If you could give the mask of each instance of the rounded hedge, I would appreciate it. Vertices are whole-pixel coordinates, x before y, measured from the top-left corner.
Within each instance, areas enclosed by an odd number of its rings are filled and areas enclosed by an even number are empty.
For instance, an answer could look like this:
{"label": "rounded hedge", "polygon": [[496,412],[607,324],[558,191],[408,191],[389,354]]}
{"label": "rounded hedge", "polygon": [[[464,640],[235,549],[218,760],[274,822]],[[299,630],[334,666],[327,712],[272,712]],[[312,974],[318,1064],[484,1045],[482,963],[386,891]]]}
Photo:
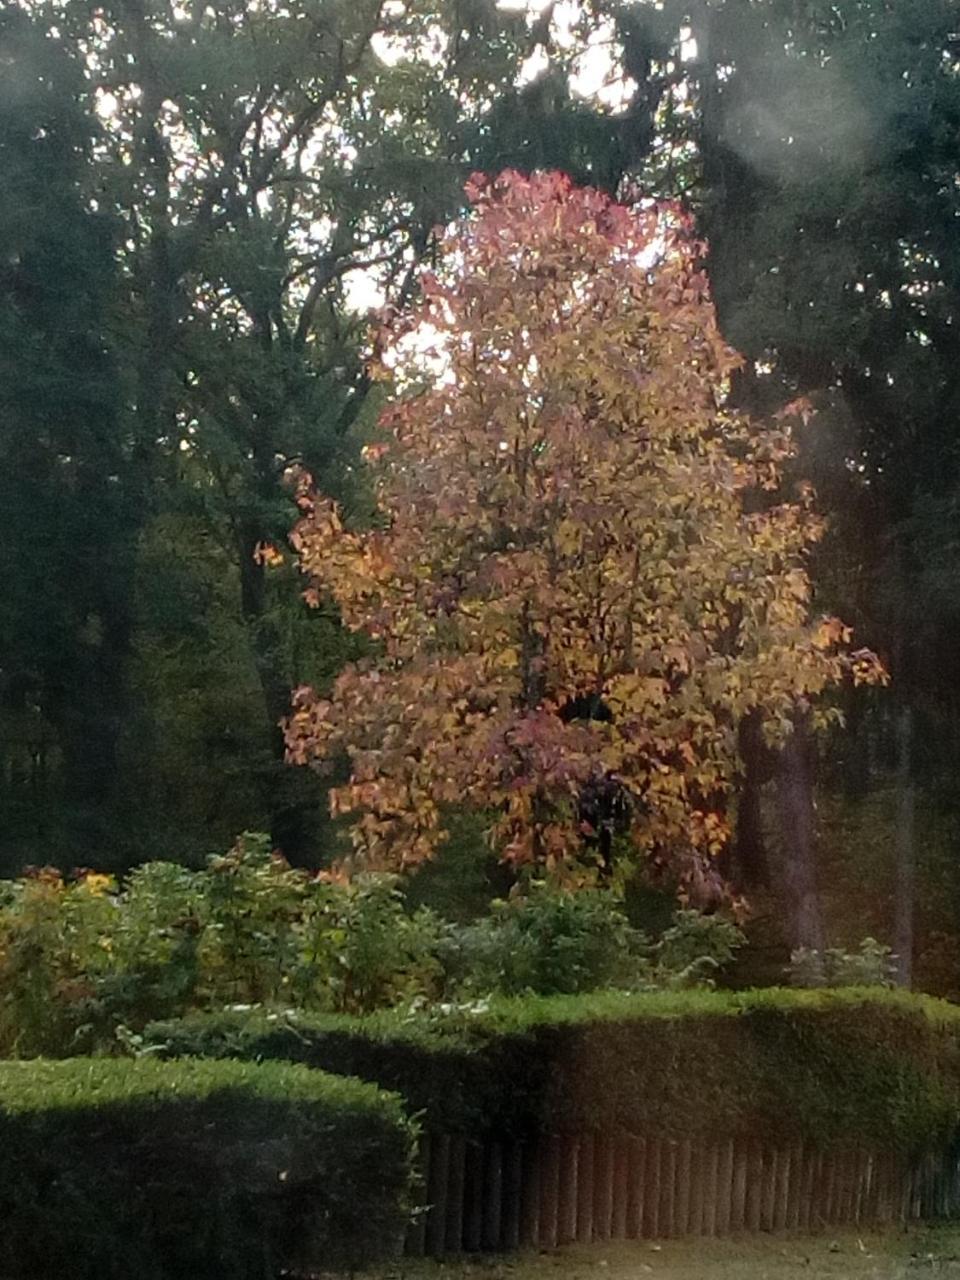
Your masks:
{"label": "rounded hedge", "polygon": [[398,1100],[365,1083],[281,1063],[258,1065],[236,1061],[76,1060],[0,1062],[0,1274],[26,1280],[247,1280],[275,1280],[285,1267],[354,1266],[394,1254],[411,1212],[414,1131]]}
{"label": "rounded hedge", "polygon": [[874,989],[841,991],[768,990],[744,993],[606,994],[500,1001],[481,1013],[424,1018],[381,1015],[365,1019],[254,1014],[205,1015],[151,1026],[146,1039],[164,1053],[290,1060],[371,1080],[402,1095],[410,1109],[435,1131],[509,1134],[624,1130],[651,1137],[685,1137],[707,1140],[756,1135],[772,1142],[805,1139],[824,1147],[853,1143],[889,1150],[916,1150],[954,1134],[960,1114],[960,1011],[942,1001]]}

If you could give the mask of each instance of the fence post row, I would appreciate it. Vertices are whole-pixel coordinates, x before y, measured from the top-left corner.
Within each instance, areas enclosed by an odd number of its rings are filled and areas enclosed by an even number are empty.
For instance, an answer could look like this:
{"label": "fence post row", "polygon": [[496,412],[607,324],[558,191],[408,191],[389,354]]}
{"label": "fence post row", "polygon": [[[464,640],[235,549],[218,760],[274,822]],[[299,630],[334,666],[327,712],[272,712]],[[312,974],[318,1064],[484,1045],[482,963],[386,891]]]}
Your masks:
{"label": "fence post row", "polygon": [[522,1141],[490,1137],[474,1140],[450,1134],[425,1134],[418,1150],[423,1206],[408,1231],[404,1248],[409,1255],[438,1257],[463,1252],[515,1250],[519,1246],[549,1248],[566,1243],[679,1236],[719,1236],[742,1231],[773,1231],[859,1224],[878,1225],[951,1215],[958,1199],[958,1161],[954,1151],[932,1151],[913,1161],[890,1153],[860,1149],[821,1151],[802,1143],[776,1148],[748,1138],[709,1143],[637,1137],[629,1134],[547,1135]]}

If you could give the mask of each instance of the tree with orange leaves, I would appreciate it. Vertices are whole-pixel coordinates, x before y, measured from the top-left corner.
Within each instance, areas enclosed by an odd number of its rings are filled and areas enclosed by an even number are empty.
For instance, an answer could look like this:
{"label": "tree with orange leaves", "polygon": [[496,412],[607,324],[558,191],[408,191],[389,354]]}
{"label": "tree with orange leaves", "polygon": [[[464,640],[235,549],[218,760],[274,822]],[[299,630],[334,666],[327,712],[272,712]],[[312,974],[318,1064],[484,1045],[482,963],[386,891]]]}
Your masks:
{"label": "tree with orange leaves", "polygon": [[298,689],[286,733],[292,761],[319,766],[344,750],[350,759],[350,781],[331,792],[334,813],[353,815],[354,859],[368,867],[408,868],[430,858],[443,838],[444,813],[462,806],[492,813],[490,837],[504,858],[580,877],[608,853],[613,833],[631,856],[674,860],[681,875],[703,874],[728,839],[724,811],[737,774],[736,726],[748,712],[759,711],[772,741],[789,733],[796,710],[845,677],[878,679],[872,655],[848,651],[849,631],[836,619],[812,620],[805,554],[823,530],[808,492],[782,493],[782,464],[793,452],[789,419],[761,426],[731,412],[724,402],[729,376],[739,363],[718,332],[696,244],[677,208],[631,210],[554,174],[507,174],[468,185],[474,212],[445,234],[438,270],[423,277],[421,303],[388,326],[383,358],[397,391],[382,419],[389,445],[368,450],[380,517],[371,530],[348,531],[333,503],[305,492],[294,538],[314,601],[332,593],[346,624],[375,638],[374,655],[344,670],[327,699]]}

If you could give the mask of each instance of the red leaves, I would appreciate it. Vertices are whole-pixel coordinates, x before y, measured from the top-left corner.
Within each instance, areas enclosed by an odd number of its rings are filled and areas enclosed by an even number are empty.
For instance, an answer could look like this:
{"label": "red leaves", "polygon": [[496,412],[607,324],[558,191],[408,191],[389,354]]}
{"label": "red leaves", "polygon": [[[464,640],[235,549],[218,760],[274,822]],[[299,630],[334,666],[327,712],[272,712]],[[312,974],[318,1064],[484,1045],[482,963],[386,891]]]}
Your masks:
{"label": "red leaves", "polygon": [[[442,836],[441,809],[457,804],[494,813],[492,838],[504,856],[558,867],[577,863],[585,846],[577,795],[591,779],[613,777],[636,802],[629,838],[636,852],[701,864],[720,850],[727,832],[722,809],[738,768],[732,727],[747,710],[761,707],[774,736],[799,697],[810,697],[843,677],[878,678],[866,654],[847,655],[843,624],[811,624],[804,554],[823,528],[805,500],[742,504],[750,489],[779,490],[781,464],[794,452],[788,426],[750,423],[726,410],[724,387],[740,360],[719,335],[696,243],[683,210],[667,206],[635,212],[558,174],[474,176],[467,187],[476,212],[442,238],[441,264],[424,278],[421,303],[384,329],[384,357],[400,389],[379,424],[390,441],[364,451],[375,476],[379,521],[366,535],[347,531],[329,500],[307,501],[293,538],[314,594],[331,591],[347,624],[378,638],[377,656],[340,674],[328,701],[298,691],[287,732],[291,758],[316,764],[345,749],[353,762],[353,778],[333,794],[336,811],[354,814],[355,852],[370,865],[410,866],[429,856]],[[560,712],[579,699],[594,710],[574,720]]]}

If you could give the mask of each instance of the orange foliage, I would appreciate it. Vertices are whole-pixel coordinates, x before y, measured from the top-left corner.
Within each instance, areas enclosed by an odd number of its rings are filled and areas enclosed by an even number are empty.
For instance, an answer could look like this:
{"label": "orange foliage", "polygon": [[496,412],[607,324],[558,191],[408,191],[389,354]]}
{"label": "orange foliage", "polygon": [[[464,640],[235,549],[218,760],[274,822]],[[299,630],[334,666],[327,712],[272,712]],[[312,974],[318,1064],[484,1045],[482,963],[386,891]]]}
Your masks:
{"label": "orange foliage", "polygon": [[[496,814],[490,838],[506,858],[563,869],[583,864],[581,796],[593,778],[615,778],[628,800],[629,839],[638,855],[673,852],[700,867],[725,844],[722,798],[736,780],[736,724],[759,707],[771,738],[788,731],[796,708],[849,674],[871,681],[880,675],[871,655],[847,652],[848,630],[835,620],[810,619],[805,553],[823,529],[806,492],[791,499],[781,491],[781,464],[793,454],[790,418],[761,426],[733,413],[725,403],[728,378],[740,361],[719,335],[696,245],[675,208],[635,212],[551,173],[528,178],[508,172],[493,182],[476,178],[467,189],[476,211],[443,237],[440,269],[424,277],[421,304],[390,326],[381,348],[399,392],[382,417],[391,447],[367,449],[382,519],[373,531],[348,532],[332,502],[301,495],[302,517],[293,538],[314,599],[331,592],[347,625],[379,639],[377,656],[345,669],[327,700],[301,688],[286,730],[290,759],[316,766],[345,748],[353,765],[350,781],[332,792],[333,812],[352,814],[355,852],[365,866],[407,867],[430,857],[442,836],[442,814],[449,806],[471,806]],[[604,718],[570,716],[569,709],[592,699]]]}

